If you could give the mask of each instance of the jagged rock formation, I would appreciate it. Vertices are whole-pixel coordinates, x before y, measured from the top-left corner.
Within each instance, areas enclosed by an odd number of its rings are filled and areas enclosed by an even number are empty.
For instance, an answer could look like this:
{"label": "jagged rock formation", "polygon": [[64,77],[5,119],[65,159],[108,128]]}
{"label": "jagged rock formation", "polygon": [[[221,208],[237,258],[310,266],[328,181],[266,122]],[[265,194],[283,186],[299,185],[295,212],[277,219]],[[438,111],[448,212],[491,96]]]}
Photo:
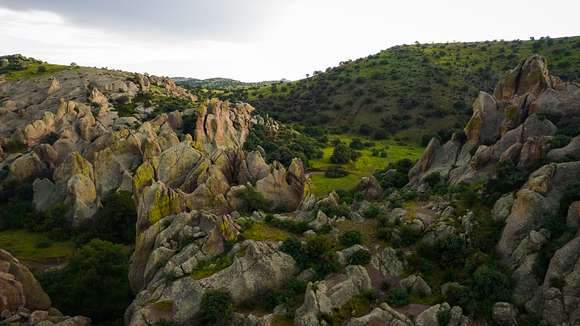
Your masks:
{"label": "jagged rock formation", "polygon": [[565,154],[575,155],[577,142],[571,142],[567,149],[552,149],[550,141],[558,128],[551,121],[542,117],[547,114],[560,116],[569,119],[580,116],[580,86],[573,83],[567,83],[549,75],[544,57],[536,55],[530,57],[509,73],[497,84],[493,96],[482,91],[474,104],[472,117],[465,129],[466,140],[456,134],[450,141],[443,145],[436,139],[432,140],[427,147],[423,156],[409,173],[411,184],[418,185],[424,183],[424,178],[433,173],[437,173],[451,184],[471,183],[494,176],[498,162],[509,161],[531,172],[541,166],[545,157],[561,162]]}
{"label": "jagged rock formation", "polygon": [[[566,83],[548,74],[546,59],[536,55],[530,57],[509,73],[498,83],[493,95],[482,92],[474,104],[472,117],[465,129],[466,140],[457,134],[443,146],[435,139],[431,141],[423,156],[410,172],[410,185],[425,187],[425,177],[437,172],[448,184],[471,183],[488,180],[496,177],[497,167],[500,162],[508,161],[521,170],[530,173],[527,182],[515,192],[505,194],[493,205],[492,218],[499,223],[505,223],[497,247],[497,252],[513,270],[514,292],[514,304],[532,314],[538,313],[548,325],[572,325],[580,321],[580,282],[578,234],[564,240],[558,238],[548,230],[550,221],[562,214],[562,209],[569,212],[563,218],[569,229],[578,228],[578,204],[563,201],[567,191],[580,183],[580,163],[578,155],[578,134],[557,149],[554,145],[555,136],[562,127],[575,122],[580,116],[580,86],[574,83]],[[494,308],[494,319],[498,324],[515,325],[515,307],[496,304]],[[546,253],[545,248],[555,241],[566,241],[555,253]],[[541,275],[540,259],[550,261],[546,273]]]}
{"label": "jagged rock formation", "polygon": [[307,326],[324,325],[318,319],[324,314],[331,315],[334,308],[339,308],[348,302],[350,299],[364,291],[372,288],[371,280],[365,268],[361,266],[347,266],[344,275],[338,274],[326,280],[315,283],[309,283],[307,288],[303,305],[297,309],[294,324],[300,326]]}
{"label": "jagged rock formation", "polygon": [[64,316],[57,310],[51,307],[51,300],[34,277],[28,268],[21,263],[9,253],[1,249],[0,250],[0,324],[19,325],[34,325],[42,323],[53,325],[62,325],[81,326],[90,325],[90,319],[80,316],[72,317]]}

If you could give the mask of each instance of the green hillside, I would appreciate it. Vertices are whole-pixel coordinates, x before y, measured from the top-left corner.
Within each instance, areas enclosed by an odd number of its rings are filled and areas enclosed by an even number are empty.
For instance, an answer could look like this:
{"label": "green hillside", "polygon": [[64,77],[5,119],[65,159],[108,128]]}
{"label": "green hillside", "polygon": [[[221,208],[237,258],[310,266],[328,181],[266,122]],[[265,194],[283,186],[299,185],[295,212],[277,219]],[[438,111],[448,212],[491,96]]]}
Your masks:
{"label": "green hillside", "polygon": [[439,133],[444,137],[453,129],[460,129],[471,114],[471,105],[480,90],[491,91],[502,73],[516,66],[519,61],[533,53],[540,53],[548,59],[551,73],[567,80],[580,80],[580,36],[554,39],[550,38],[524,41],[491,41],[472,43],[421,44],[396,46],[365,58],[343,62],[337,67],[327,69],[323,72],[315,72],[311,77],[294,82],[257,87],[249,87],[218,91],[214,90],[212,95],[232,100],[248,101],[258,109],[281,121],[329,127],[333,132],[344,133],[352,132],[382,138],[394,135],[406,139],[417,141]]}
{"label": "green hillside", "polygon": [[242,87],[258,87],[267,86],[276,83],[285,82],[283,81],[273,81],[251,82],[244,82],[232,79],[224,78],[216,78],[202,79],[179,77],[175,77],[171,79],[173,79],[176,84],[186,88],[194,88],[217,89],[226,89]]}

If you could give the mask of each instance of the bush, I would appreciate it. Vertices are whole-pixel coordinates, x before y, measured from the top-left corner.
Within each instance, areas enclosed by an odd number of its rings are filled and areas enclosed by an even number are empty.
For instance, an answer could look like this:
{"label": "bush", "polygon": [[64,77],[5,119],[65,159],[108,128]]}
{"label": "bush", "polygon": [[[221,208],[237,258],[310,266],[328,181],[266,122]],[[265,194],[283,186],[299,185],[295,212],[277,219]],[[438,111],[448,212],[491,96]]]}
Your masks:
{"label": "bush", "polygon": [[366,250],[361,249],[353,253],[349,258],[349,265],[364,265],[362,266],[369,264],[372,258],[371,254]]}
{"label": "bush", "polygon": [[432,188],[433,188],[438,185],[443,181],[441,175],[437,172],[432,172],[424,178],[424,181]]}
{"label": "bush", "polygon": [[243,204],[238,210],[243,213],[250,214],[255,211],[263,210],[267,210],[270,206],[270,202],[259,192],[255,188],[251,186],[247,186],[244,190],[237,193],[238,197]]}
{"label": "bush", "polygon": [[496,178],[488,180],[485,186],[485,192],[488,196],[487,200],[491,203],[495,202],[501,195],[518,189],[527,181],[528,173],[524,170],[517,167],[512,161],[503,161],[498,164]]}
{"label": "bush", "polygon": [[128,254],[122,246],[113,244],[109,242],[100,240],[93,240],[80,248],[65,267],[61,269],[47,272],[38,276],[43,288],[53,301],[53,305],[67,315],[84,315],[89,317],[97,323],[119,319],[123,317],[126,307],[131,303],[133,296],[128,280]]}
{"label": "bush", "polygon": [[75,236],[75,242],[82,244],[87,242],[93,238],[97,238],[116,243],[131,245],[135,243],[135,227],[137,215],[132,198],[131,192],[121,191],[112,194],[103,201],[103,206],[94,217],[94,221],[90,221],[82,226]]}
{"label": "bush", "polygon": [[404,159],[398,161],[394,163],[390,163],[384,170],[379,171],[374,175],[380,184],[384,189],[393,188],[400,188],[404,186],[408,183],[408,174],[413,165],[412,161],[408,159]]}
{"label": "bush", "polygon": [[231,317],[233,312],[233,300],[230,294],[226,292],[217,290],[208,290],[203,296],[201,302],[199,316],[201,323],[207,325],[218,325],[227,324]]}
{"label": "bush", "polygon": [[377,206],[373,204],[372,204],[368,206],[368,207],[363,213],[364,217],[371,219],[374,219],[380,216],[382,212],[382,210]]}
{"label": "bush", "polygon": [[330,161],[335,164],[344,164],[348,163],[352,161],[356,161],[360,155],[358,152],[350,148],[345,144],[340,142],[335,145],[333,152],[330,158]]}
{"label": "bush", "polygon": [[348,218],[350,215],[351,210],[350,209],[347,205],[344,204],[334,205],[330,203],[324,202],[318,205],[318,210],[320,210],[324,212],[327,216],[332,217],[339,217],[343,216]]}
{"label": "bush", "polygon": [[507,301],[511,301],[511,284],[509,275],[501,271],[496,266],[484,265],[478,268],[473,275],[473,291],[476,298],[482,301],[485,300],[490,302]]}
{"label": "bush", "polygon": [[298,235],[302,235],[306,231],[309,229],[307,222],[303,221],[296,221],[288,219],[284,220],[278,219],[269,214],[265,217],[265,222],[275,227],[289,231]]}
{"label": "bush", "polygon": [[327,170],[324,172],[325,177],[332,178],[341,178],[347,176],[349,173],[345,170],[339,167],[332,167]]}
{"label": "bush", "polygon": [[351,230],[344,233],[339,236],[339,243],[345,247],[350,247],[356,244],[360,244],[362,241],[362,236],[360,232],[355,230]]}
{"label": "bush", "polygon": [[299,301],[303,296],[306,289],[306,283],[302,280],[295,278],[291,278],[288,282],[284,288],[274,292],[269,295],[265,298],[266,302],[266,308],[270,310],[281,304],[284,304],[288,306],[291,306]]}
{"label": "bush", "polygon": [[304,246],[298,239],[289,239],[284,241],[281,246],[280,250],[292,256],[302,269],[310,268],[314,269],[318,277],[321,278],[331,273],[338,271],[340,265],[339,264],[331,242],[328,238],[320,235],[308,238]]}
{"label": "bush", "polygon": [[355,150],[361,150],[365,148],[365,145],[360,139],[356,138],[352,140],[349,146],[351,148]]}
{"label": "bush", "polygon": [[400,307],[409,304],[409,295],[406,289],[400,288],[395,288],[388,292],[387,300],[386,300],[389,305],[396,307]]}

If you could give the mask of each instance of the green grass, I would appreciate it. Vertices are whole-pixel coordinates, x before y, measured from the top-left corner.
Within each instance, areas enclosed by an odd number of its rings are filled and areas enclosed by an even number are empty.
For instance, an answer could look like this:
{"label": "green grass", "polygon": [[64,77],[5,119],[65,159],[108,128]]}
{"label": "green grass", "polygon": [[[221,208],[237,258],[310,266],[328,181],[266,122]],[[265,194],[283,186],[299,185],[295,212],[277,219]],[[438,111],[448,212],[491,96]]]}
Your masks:
{"label": "green grass", "polygon": [[7,231],[0,231],[0,248],[6,250],[24,263],[40,263],[63,259],[72,256],[74,252],[74,244],[70,241],[58,242],[49,240],[45,235],[21,230],[9,230]]}
{"label": "green grass", "polygon": [[247,239],[259,241],[267,241],[271,240],[276,241],[283,241],[289,238],[290,234],[285,231],[271,226],[263,222],[254,222],[252,226],[243,232],[243,238]]}
{"label": "green grass", "polygon": [[[348,190],[356,186],[361,177],[372,175],[375,171],[385,168],[390,162],[394,162],[406,158],[416,160],[421,156],[423,149],[419,146],[413,143],[404,143],[391,140],[371,140],[360,137],[355,137],[348,135],[334,135],[328,138],[333,139],[337,138],[348,144],[355,138],[363,139],[363,141],[372,141],[374,146],[360,150],[361,155],[356,162],[352,162],[344,165],[333,164],[330,160],[333,150],[333,146],[328,146],[323,149],[323,158],[310,161],[312,171],[325,170],[332,167],[340,166],[350,174],[341,178],[331,178],[325,177],[323,172],[314,172],[311,176],[311,180],[312,192],[316,195],[323,195],[333,190],[341,189]],[[379,149],[386,149],[387,157],[372,156],[372,148]]]}
{"label": "green grass", "polygon": [[193,272],[192,277],[196,280],[202,279],[210,276],[228,267],[233,263],[233,259],[226,254],[228,253],[224,253],[212,259],[201,262]]}
{"label": "green grass", "polygon": [[[29,77],[33,77],[51,74],[72,68],[71,66],[61,65],[42,63],[29,63],[24,70],[19,70],[11,71],[5,74],[7,80]],[[42,66],[45,70],[41,72],[37,69]]]}
{"label": "green grass", "polygon": [[220,97],[249,102],[260,111],[264,112],[281,121],[336,128],[337,132],[356,132],[361,125],[368,124],[372,132],[384,129],[391,134],[417,141],[424,135],[432,135],[440,130],[461,129],[470,116],[472,103],[480,90],[491,92],[504,72],[515,67],[521,60],[534,53],[538,53],[547,57],[551,73],[566,80],[580,81],[580,36],[566,38],[518,41],[494,41],[463,43],[419,44],[396,46],[354,61],[347,61],[333,68],[319,67],[324,71],[308,78],[289,83],[256,87],[247,87],[216,93]]}

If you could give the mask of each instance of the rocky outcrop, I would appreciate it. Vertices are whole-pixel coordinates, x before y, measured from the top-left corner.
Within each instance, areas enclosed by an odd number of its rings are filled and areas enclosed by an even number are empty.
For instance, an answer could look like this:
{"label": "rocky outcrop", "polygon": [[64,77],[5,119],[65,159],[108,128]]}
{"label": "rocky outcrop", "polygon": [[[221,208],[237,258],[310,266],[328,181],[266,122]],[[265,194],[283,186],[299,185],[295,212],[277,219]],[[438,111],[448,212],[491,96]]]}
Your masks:
{"label": "rocky outcrop", "polygon": [[413,326],[414,324],[411,320],[402,313],[398,312],[389,306],[385,303],[383,303],[378,307],[374,308],[370,313],[361,317],[356,318],[352,318],[347,324],[347,326],[370,326],[374,325],[395,326]]}
{"label": "rocky outcrop", "polygon": [[231,148],[241,148],[248,136],[251,119],[251,114],[254,110],[249,104],[238,104],[232,110],[228,102],[224,102],[217,100],[211,100],[198,109],[194,139],[197,147],[210,152],[216,149]]}
{"label": "rocky outcrop", "polygon": [[[452,307],[447,303],[443,303],[432,306],[417,316],[415,323],[416,326],[438,326],[442,325],[449,326],[465,326],[472,325],[472,321],[467,317],[463,315],[462,307],[456,306]],[[447,323],[443,324],[439,323],[439,315],[448,315]]]}
{"label": "rocky outcrop", "polygon": [[560,205],[560,201],[565,190],[580,178],[580,162],[571,162],[567,163],[555,163],[544,166],[531,174],[526,184],[516,193],[510,214],[506,220],[506,225],[502,231],[502,235],[498,244],[498,251],[505,257],[510,257],[518,245],[530,231],[538,229],[542,227],[548,217],[558,212]]}
{"label": "rocky outcrop", "polygon": [[51,300],[34,277],[30,270],[8,252],[0,249],[0,312],[0,324],[13,325],[38,325],[45,324],[54,325],[87,326],[91,324],[90,319],[80,316],[72,317],[64,316],[57,310],[51,307]]}
{"label": "rocky outcrop", "polygon": [[361,266],[351,266],[346,266],[345,274],[336,274],[325,280],[314,283],[310,282],[307,287],[303,305],[296,310],[296,315],[293,323],[298,326],[306,326],[323,325],[319,320],[320,316],[324,314],[331,315],[334,308],[339,308],[348,302],[350,299],[364,291],[372,288],[371,280],[365,268]]}
{"label": "rocky outcrop", "polygon": [[21,263],[9,253],[0,248],[0,311],[7,309],[10,311],[15,311],[20,307],[24,307],[33,310],[45,310],[49,308],[51,304],[50,298],[43,290],[28,268]]}
{"label": "rocky outcrop", "polygon": [[528,58],[498,82],[493,95],[482,92],[473,104],[473,114],[464,131],[465,138],[455,134],[447,143],[442,145],[435,139],[428,145],[422,157],[409,172],[410,184],[416,186],[424,184],[424,179],[433,173],[437,173],[451,184],[472,183],[494,177],[498,163],[508,161],[529,172],[533,171],[543,164],[545,157],[553,161],[568,161],[576,155],[576,141],[561,149],[552,149],[551,137],[556,133],[557,127],[551,120],[543,118],[544,114],[557,115],[566,119],[580,115],[580,87],[573,83],[564,83],[555,77],[549,76],[545,58],[535,55]]}
{"label": "rocky outcrop", "polygon": [[[160,274],[139,293],[127,312],[128,325],[152,324],[159,319],[170,319],[179,324],[189,324],[195,321],[200,308],[201,299],[206,291],[211,289],[227,291],[232,297],[235,303],[242,303],[265,291],[280,288],[286,280],[297,272],[297,267],[293,259],[288,255],[279,251],[276,244],[262,242],[246,241],[237,245],[227,254],[232,261],[229,266],[206,277],[199,279],[194,275],[185,273],[193,270],[204,258],[194,256],[203,255],[203,251],[188,246],[179,251],[172,250],[168,253],[161,253],[159,256],[173,264],[165,264],[164,273],[171,273],[171,281],[167,282],[166,275]],[[175,220],[169,228],[174,229],[173,225],[180,222]],[[212,239],[211,234],[202,243]],[[170,266],[174,270],[167,270]],[[157,266],[163,263],[156,262]],[[195,245],[201,241],[196,240]],[[215,229],[211,232],[219,232]]]}

